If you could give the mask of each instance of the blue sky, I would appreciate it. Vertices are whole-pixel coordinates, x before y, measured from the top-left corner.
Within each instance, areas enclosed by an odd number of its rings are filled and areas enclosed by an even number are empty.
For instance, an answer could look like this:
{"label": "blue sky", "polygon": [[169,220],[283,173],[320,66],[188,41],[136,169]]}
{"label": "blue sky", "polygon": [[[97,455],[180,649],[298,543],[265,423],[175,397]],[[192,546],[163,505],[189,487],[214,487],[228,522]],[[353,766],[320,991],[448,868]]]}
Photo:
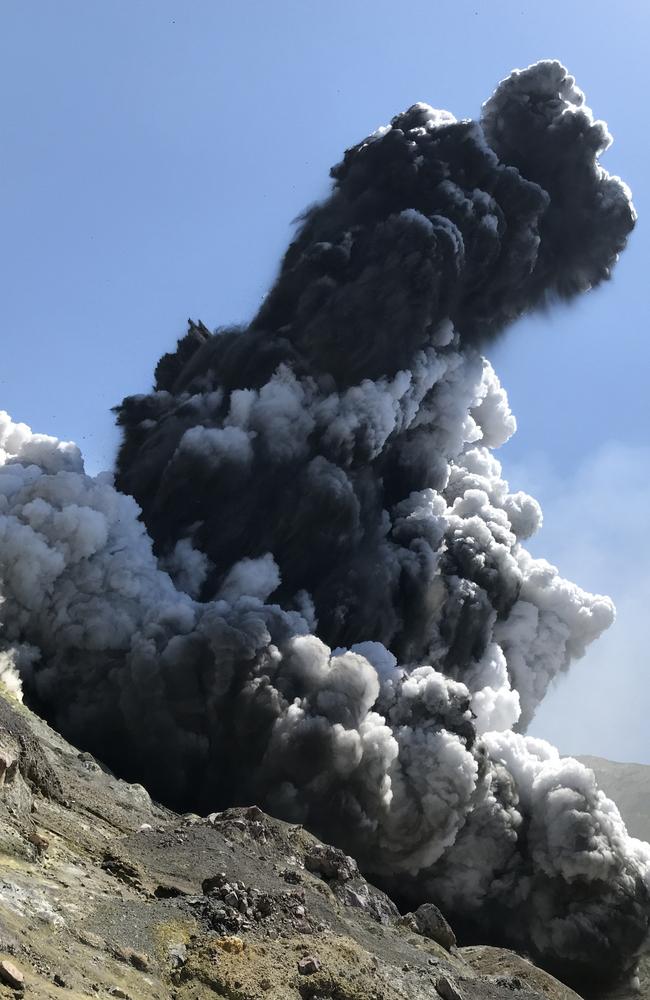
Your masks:
{"label": "blue sky", "polygon": [[79,442],[92,472],[111,466],[117,441],[109,408],[126,394],[148,389],[156,359],[183,333],[188,315],[214,326],[250,318],[268,287],[298,212],[327,191],[329,166],[354,142],[418,99],[448,109],[460,117],[475,116],[498,80],[513,68],[550,56],[568,65],[598,116],[606,119],[616,140],[603,164],[631,185],[641,220],[612,282],[575,305],[520,323],[490,356],[508,391],[520,430],[500,455],[513,486],[531,491],[543,502],[547,523],[531,547],[586,587],[611,593],[619,606],[619,621],[544,706],[532,731],[553,738],[563,750],[650,762],[650,745],[644,733],[650,706],[650,659],[645,631],[650,599],[650,422],[648,418],[648,226],[650,207],[647,112],[650,6],[641,0],[530,3],[511,0],[390,0],[110,0],[4,1],[0,8],[0,261],[3,340],[0,406],[40,430]]}

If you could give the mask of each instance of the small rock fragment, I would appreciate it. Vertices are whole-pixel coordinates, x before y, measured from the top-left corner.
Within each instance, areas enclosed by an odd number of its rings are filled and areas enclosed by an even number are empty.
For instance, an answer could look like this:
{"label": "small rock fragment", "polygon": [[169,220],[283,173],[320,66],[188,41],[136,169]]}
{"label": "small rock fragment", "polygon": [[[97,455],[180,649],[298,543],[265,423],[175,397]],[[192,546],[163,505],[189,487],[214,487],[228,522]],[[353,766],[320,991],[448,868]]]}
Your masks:
{"label": "small rock fragment", "polygon": [[135,951],[129,951],[129,960],[132,966],[142,972],[148,971],[150,967],[150,962],[149,958],[146,954]]}
{"label": "small rock fragment", "polygon": [[358,875],[358,867],[356,861],[337,848],[317,843],[311,846],[305,855],[305,867],[311,872],[328,881],[344,882]]}
{"label": "small rock fragment", "polygon": [[93,755],[86,751],[83,751],[78,754],[78,759],[86,770],[92,773],[97,773],[101,771],[101,767],[97,762]]}
{"label": "small rock fragment", "polygon": [[363,894],[346,886],[343,895],[343,901],[345,905],[352,907],[364,909],[367,907],[368,901],[368,893]]}
{"label": "small rock fragment", "polygon": [[151,824],[147,823],[142,823],[138,828],[138,833],[144,832],[151,831],[153,828]]}
{"label": "small rock fragment", "polygon": [[105,941],[99,936],[93,933],[83,930],[81,930],[78,935],[80,942],[98,951],[104,950],[106,947]]}
{"label": "small rock fragment", "polygon": [[5,983],[14,989],[21,990],[24,988],[24,976],[18,967],[8,960],[2,960],[0,963],[0,979]]}
{"label": "small rock fragment", "polygon": [[226,873],[220,872],[213,876],[203,880],[201,888],[204,895],[207,895],[216,890],[223,888],[227,881]]}
{"label": "small rock fragment", "polygon": [[3,747],[0,751],[0,786],[12,781],[17,772],[17,758],[15,754]]}
{"label": "small rock fragment", "polygon": [[66,988],[67,984],[64,978],[57,973],[54,975],[53,980],[54,984],[62,988]]}
{"label": "small rock fragment", "polygon": [[399,917],[397,922],[399,926],[403,927],[414,933],[420,933],[415,916],[412,912],[405,913]]}
{"label": "small rock fragment", "polygon": [[122,781],[120,784],[131,800],[136,802],[139,806],[150,809],[152,803],[148,791],[139,783],[131,783]]}
{"label": "small rock fragment", "polygon": [[178,886],[166,884],[159,884],[154,890],[153,897],[160,899],[166,899],[182,897],[188,894]]}
{"label": "small rock fragment", "polygon": [[406,918],[413,918],[417,932],[423,936],[435,941],[448,951],[457,944],[454,932],[440,910],[432,903],[424,903],[412,914],[407,914]]}
{"label": "small rock fragment", "polygon": [[172,968],[176,969],[181,967],[186,963],[187,957],[187,949],[185,943],[179,943],[168,946],[168,952],[171,962]]}
{"label": "small rock fragment", "polygon": [[451,977],[445,976],[441,976],[436,980],[435,987],[442,1000],[465,1000],[455,981]]}
{"label": "small rock fragment", "polygon": [[265,819],[265,815],[260,807],[254,805],[249,807],[245,811],[245,816],[250,820],[258,821],[262,821]]}
{"label": "small rock fragment", "polygon": [[119,987],[112,987],[109,991],[110,995],[114,997],[118,998],[118,1000],[130,1000],[129,994]]}
{"label": "small rock fragment", "polygon": [[49,847],[49,841],[42,835],[36,831],[32,831],[27,835],[27,839],[36,849],[38,854],[40,855],[45,853]]}
{"label": "small rock fragment", "polygon": [[222,950],[232,954],[239,954],[244,950],[245,944],[243,940],[236,936],[226,936],[217,940],[217,946]]}
{"label": "small rock fragment", "polygon": [[303,958],[298,961],[298,970],[301,975],[309,975],[318,971],[321,966],[320,960],[316,956],[310,955]]}

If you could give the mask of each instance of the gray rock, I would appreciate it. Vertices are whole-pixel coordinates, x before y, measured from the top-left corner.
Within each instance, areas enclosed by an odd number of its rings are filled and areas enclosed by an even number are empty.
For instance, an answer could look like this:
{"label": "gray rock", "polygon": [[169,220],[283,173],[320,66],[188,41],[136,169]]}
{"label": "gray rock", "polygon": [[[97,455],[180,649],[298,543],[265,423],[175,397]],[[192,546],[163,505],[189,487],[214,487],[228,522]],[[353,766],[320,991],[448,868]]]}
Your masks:
{"label": "gray rock", "polygon": [[356,861],[337,848],[322,844],[313,844],[305,855],[304,861],[306,869],[327,881],[344,882],[358,875],[358,867]]}
{"label": "gray rock", "polygon": [[[363,910],[374,920],[383,924],[393,923],[399,916],[399,912],[396,906],[385,893],[366,882],[360,877],[356,877],[353,882],[342,885],[333,884],[332,889],[345,906],[351,907]],[[413,930],[418,931],[414,925]]]}
{"label": "gray rock", "polygon": [[368,902],[368,897],[367,893],[362,895],[361,893],[346,886],[344,894],[344,901],[345,905],[363,909],[367,908]]}
{"label": "gray rock", "polygon": [[12,751],[6,748],[0,748],[0,786],[11,782],[15,777],[18,767],[18,758]]}
{"label": "gray rock", "polygon": [[421,935],[437,942],[448,951],[457,944],[454,932],[440,910],[432,903],[424,903],[412,914],[417,932]]}
{"label": "gray rock", "polygon": [[438,994],[444,1000],[465,1000],[457,984],[450,976],[441,976],[436,980],[435,987]]}
{"label": "gray rock", "polygon": [[321,966],[320,960],[315,956],[311,955],[303,958],[298,962],[298,971],[303,975],[313,974],[319,970]]}
{"label": "gray rock", "polygon": [[13,989],[20,990],[24,989],[24,976],[18,967],[8,960],[0,961],[0,979]]}
{"label": "gray rock", "polygon": [[173,969],[181,968],[186,963],[187,957],[187,949],[185,943],[178,943],[169,946],[168,953],[171,963]]}

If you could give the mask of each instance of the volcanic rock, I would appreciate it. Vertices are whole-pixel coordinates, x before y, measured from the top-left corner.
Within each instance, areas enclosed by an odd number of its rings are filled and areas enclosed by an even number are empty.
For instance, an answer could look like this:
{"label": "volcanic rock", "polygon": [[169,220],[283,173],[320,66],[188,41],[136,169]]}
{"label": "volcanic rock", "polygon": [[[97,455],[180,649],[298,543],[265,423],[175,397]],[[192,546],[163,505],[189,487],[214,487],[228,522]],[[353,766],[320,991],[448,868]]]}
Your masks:
{"label": "volcanic rock", "polygon": [[[301,827],[276,820],[258,810],[232,809],[215,821],[173,813],[100,767],[88,770],[76,749],[24,707],[0,694],[0,743],[17,761],[11,792],[0,790],[0,969],[6,983],[42,1000],[61,1000],[63,988],[72,996],[99,995],[144,1000],[206,1000],[218,995],[254,1000],[267,993],[277,1000],[303,1000],[308,982],[310,995],[349,1000],[433,1000],[444,977],[467,1000],[509,1000],[518,981],[517,1000],[576,1000],[576,994],[510,952],[510,964],[495,964],[496,949],[447,950],[435,938],[404,924],[391,900],[363,879],[353,859],[318,841]],[[29,842],[35,806],[48,848],[45,862],[37,859]],[[414,915],[421,927],[444,928],[444,917],[429,907],[420,907]],[[21,755],[27,752],[39,767],[22,768]],[[300,875],[299,884],[285,881],[289,871]],[[236,908],[225,901],[232,896],[239,900]],[[144,823],[151,827],[144,836],[139,831]],[[40,779],[27,781],[26,772]]]}

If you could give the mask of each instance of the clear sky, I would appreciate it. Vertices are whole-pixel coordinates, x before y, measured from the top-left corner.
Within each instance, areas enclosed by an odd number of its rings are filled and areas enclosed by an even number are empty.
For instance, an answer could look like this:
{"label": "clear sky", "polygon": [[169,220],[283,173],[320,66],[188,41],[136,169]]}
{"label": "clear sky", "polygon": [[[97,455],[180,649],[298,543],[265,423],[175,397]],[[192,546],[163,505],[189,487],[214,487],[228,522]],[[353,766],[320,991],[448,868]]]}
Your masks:
{"label": "clear sky", "polygon": [[0,407],[39,430],[79,442],[91,473],[111,466],[117,441],[109,408],[125,395],[149,388],[156,359],[183,333],[188,315],[212,327],[250,318],[268,287],[298,212],[327,191],[329,169],[345,148],[418,99],[471,118],[508,70],[549,56],[565,62],[616,139],[603,164],[630,184],[641,220],[612,282],[575,305],[520,323],[490,354],[518,417],[519,431],[500,455],[512,486],[536,494],[546,513],[545,527],[530,546],[581,585],[613,595],[619,608],[618,622],[547,700],[531,731],[554,740],[563,751],[650,762],[650,658],[647,634],[650,617],[650,422],[648,415],[649,240],[650,196],[647,99],[650,58],[650,5],[643,0],[548,0],[543,4],[519,0],[115,0],[4,0],[0,7],[0,267],[3,362],[0,374]]}

